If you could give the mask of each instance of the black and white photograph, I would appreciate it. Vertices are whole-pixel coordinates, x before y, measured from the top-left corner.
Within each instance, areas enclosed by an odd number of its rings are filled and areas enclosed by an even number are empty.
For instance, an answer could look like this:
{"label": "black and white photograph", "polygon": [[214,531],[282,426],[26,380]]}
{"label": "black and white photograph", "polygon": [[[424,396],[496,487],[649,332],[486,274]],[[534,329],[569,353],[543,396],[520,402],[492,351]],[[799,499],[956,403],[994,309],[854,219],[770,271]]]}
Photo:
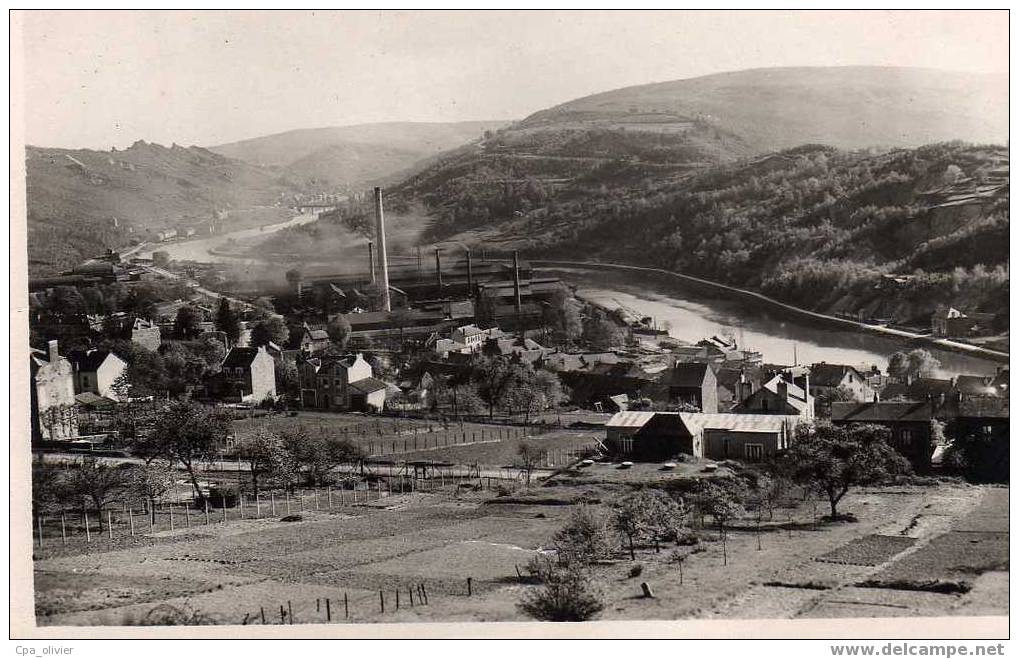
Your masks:
{"label": "black and white photograph", "polygon": [[[988,639],[1007,638],[1009,606],[1009,10],[166,10],[11,11],[11,497],[12,572],[23,607],[12,602],[12,634],[85,638],[156,631],[186,638],[291,638],[301,634],[429,636],[513,636],[518,622],[530,637],[630,637],[660,624],[673,635],[719,638],[985,638],[970,654],[996,654]],[[831,654],[866,654],[858,646],[832,646]]]}

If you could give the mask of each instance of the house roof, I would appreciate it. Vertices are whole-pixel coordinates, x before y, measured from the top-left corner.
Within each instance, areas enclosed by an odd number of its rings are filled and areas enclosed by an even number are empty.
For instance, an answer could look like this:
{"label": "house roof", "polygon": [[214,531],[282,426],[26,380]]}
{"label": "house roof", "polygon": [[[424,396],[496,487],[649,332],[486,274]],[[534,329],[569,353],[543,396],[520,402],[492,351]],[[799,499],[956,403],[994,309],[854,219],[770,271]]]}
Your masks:
{"label": "house roof", "polygon": [[83,392],[74,396],[78,404],[88,407],[102,407],[115,404],[115,401],[107,397],[98,395],[91,392]]}
{"label": "house roof", "polygon": [[121,359],[114,354],[106,350],[90,350],[86,352],[76,351],[72,352],[70,358],[78,371],[96,371],[111,356]]}
{"label": "house roof", "polygon": [[458,331],[466,337],[474,336],[486,333],[482,329],[473,324],[459,327]]}
{"label": "house roof", "polygon": [[839,386],[844,378],[847,372],[852,371],[862,378],[862,376],[855,367],[843,364],[830,364],[823,362],[814,364],[810,368],[810,380],[811,384],[816,386],[835,387]]}
{"label": "house roof", "polygon": [[780,375],[776,375],[761,386],[763,388],[777,395],[779,394],[779,386],[780,382],[785,381],[787,394],[787,402],[798,410],[802,411],[807,406],[807,393],[799,386],[791,382],[787,381]]}
{"label": "house roof", "polygon": [[606,424],[606,428],[642,428],[657,412],[645,411],[626,411],[616,413],[610,418]]}
{"label": "house roof", "polygon": [[831,406],[831,417],[833,421],[860,422],[879,422],[928,421],[935,416],[930,402],[835,402]]}
{"label": "house roof", "polygon": [[681,412],[677,413],[683,418],[684,423],[693,434],[700,430],[724,430],[734,432],[780,432],[786,429],[792,430],[801,419],[794,415],[734,414],[736,413],[697,413]]}
{"label": "house roof", "polygon": [[382,381],[372,377],[368,377],[361,380],[356,381],[349,384],[350,387],[362,393],[367,394],[382,390],[387,390],[388,388],[387,384]]}
{"label": "house roof", "polygon": [[308,328],[306,332],[311,339],[316,341],[323,340],[329,340],[329,336],[327,331],[323,329],[312,329]]}
{"label": "house roof", "polygon": [[249,367],[259,352],[259,349],[251,347],[235,347],[230,350],[222,364],[222,367],[226,368]]}
{"label": "house roof", "polygon": [[947,396],[952,392],[953,384],[951,380],[931,378],[918,378],[909,384],[899,383],[889,383],[881,392],[882,397],[886,399],[901,397],[910,400],[922,401],[931,398],[937,398],[943,395]]}
{"label": "house roof", "polygon": [[710,365],[704,363],[690,362],[683,362],[675,365],[671,373],[670,380],[671,386],[684,387],[701,387],[706,379]]}

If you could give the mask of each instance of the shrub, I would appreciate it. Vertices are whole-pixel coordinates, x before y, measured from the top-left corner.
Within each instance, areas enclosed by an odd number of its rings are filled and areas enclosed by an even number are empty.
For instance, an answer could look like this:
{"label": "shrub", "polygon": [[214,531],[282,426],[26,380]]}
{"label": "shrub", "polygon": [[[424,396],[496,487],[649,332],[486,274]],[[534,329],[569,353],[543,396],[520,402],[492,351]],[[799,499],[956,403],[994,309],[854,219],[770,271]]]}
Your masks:
{"label": "shrub", "polygon": [[214,618],[192,608],[188,602],[178,606],[164,603],[149,610],[147,614],[140,618],[136,618],[133,614],[127,614],[121,624],[128,626],[170,626],[193,625],[211,625],[218,624]]}
{"label": "shrub", "polygon": [[573,563],[556,562],[538,557],[536,561],[529,563],[528,570],[542,582],[541,586],[527,594],[518,605],[523,612],[538,620],[562,622],[584,621],[592,618],[604,608],[602,595],[594,585],[585,570],[579,564]]}
{"label": "shrub", "polygon": [[557,551],[561,560],[587,563],[608,557],[612,554],[614,543],[605,519],[594,509],[585,505],[580,505],[574,509],[566,523],[553,537],[552,545]]}
{"label": "shrub", "polygon": [[631,567],[628,572],[628,576],[631,578],[635,578],[640,576],[643,572],[644,567],[643,564],[636,564]]}

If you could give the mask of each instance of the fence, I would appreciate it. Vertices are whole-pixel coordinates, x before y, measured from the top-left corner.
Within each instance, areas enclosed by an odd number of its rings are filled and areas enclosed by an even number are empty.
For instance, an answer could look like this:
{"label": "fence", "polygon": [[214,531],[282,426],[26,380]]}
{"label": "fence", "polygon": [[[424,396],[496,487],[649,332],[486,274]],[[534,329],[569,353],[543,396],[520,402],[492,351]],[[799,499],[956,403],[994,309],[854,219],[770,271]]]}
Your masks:
{"label": "fence", "polygon": [[238,521],[268,519],[314,511],[327,512],[345,507],[361,505],[403,493],[443,493],[449,488],[456,494],[465,488],[482,491],[496,489],[502,480],[520,481],[520,470],[502,469],[483,473],[479,467],[425,464],[404,465],[387,464],[366,465],[367,480],[354,483],[352,488],[336,487],[304,488],[207,498],[200,504],[170,500],[158,501],[134,507],[123,501],[118,505],[89,510],[86,505],[76,510],[34,515],[33,536],[37,548],[66,547],[77,543],[110,542]]}

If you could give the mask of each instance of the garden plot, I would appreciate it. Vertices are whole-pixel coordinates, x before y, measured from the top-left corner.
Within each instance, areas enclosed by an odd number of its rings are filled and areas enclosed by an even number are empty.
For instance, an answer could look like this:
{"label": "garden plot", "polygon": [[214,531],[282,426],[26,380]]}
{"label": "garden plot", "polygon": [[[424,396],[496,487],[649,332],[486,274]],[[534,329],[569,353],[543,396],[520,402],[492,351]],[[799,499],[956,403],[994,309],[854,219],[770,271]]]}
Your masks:
{"label": "garden plot", "polygon": [[862,538],[858,538],[835,550],[819,557],[815,560],[823,562],[868,566],[876,566],[886,562],[913,545],[916,539],[902,536],[869,535]]}

